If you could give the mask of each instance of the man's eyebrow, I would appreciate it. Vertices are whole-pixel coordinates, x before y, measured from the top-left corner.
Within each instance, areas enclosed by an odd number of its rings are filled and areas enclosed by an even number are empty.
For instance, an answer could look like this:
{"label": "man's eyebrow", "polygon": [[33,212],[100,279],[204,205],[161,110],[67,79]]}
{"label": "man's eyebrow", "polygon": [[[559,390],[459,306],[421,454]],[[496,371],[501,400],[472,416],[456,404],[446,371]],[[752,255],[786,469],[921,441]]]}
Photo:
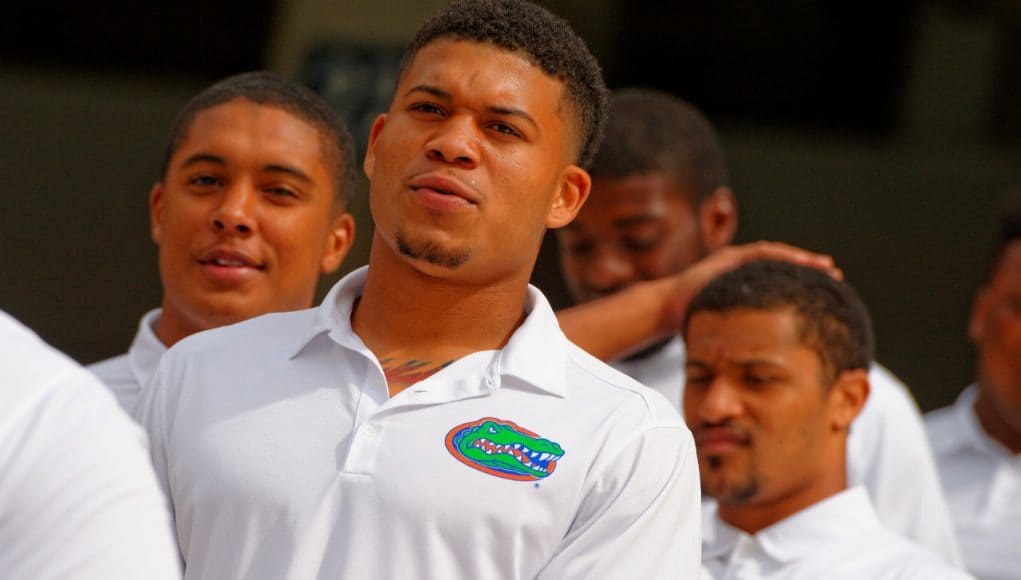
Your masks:
{"label": "man's eyebrow", "polygon": [[448,92],[437,87],[430,85],[421,84],[414,86],[405,93],[405,97],[413,93],[418,92],[424,92],[442,100],[450,100],[453,96]]}
{"label": "man's eyebrow", "polygon": [[195,164],[206,162],[221,165],[226,165],[225,160],[221,157],[215,155],[204,153],[198,153],[192,155],[185,159],[180,167],[185,168]]}
{"label": "man's eyebrow", "polygon": [[264,171],[272,173],[283,173],[295,177],[304,182],[311,183],[312,181],[311,177],[306,173],[297,167],[287,165],[275,164],[270,164],[263,167]]}
{"label": "man's eyebrow", "polygon": [[534,119],[527,113],[523,110],[511,107],[492,106],[487,109],[494,114],[505,116],[510,116],[524,120],[537,129],[538,125]]}
{"label": "man's eyebrow", "polygon": [[[508,106],[491,106],[486,109],[494,114],[519,118],[538,128],[538,125],[531,115],[521,109]],[[411,87],[404,95],[407,96],[417,92],[423,92],[445,101],[453,99],[451,93],[432,85],[422,84]]]}

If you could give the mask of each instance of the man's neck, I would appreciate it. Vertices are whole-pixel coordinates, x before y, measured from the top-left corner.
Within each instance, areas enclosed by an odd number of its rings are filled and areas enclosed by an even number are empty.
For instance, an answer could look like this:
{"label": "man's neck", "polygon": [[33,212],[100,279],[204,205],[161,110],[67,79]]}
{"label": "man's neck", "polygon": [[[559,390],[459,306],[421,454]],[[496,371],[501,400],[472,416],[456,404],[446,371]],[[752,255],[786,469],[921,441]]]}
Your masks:
{"label": "man's neck", "polygon": [[[379,247],[382,242],[374,239],[363,293],[352,312],[352,328],[380,361],[386,361],[391,396],[469,353],[502,348],[523,319],[527,279],[475,284],[453,280],[448,276],[425,274],[403,257],[395,255],[390,249]],[[418,368],[420,372],[404,372]]]}
{"label": "man's neck", "polygon": [[1010,420],[1003,414],[1005,410],[1000,408],[998,404],[990,397],[988,391],[980,385],[978,394],[974,404],[974,410],[981,426],[988,436],[997,441],[1015,455],[1021,454],[1021,431],[1017,430]]}

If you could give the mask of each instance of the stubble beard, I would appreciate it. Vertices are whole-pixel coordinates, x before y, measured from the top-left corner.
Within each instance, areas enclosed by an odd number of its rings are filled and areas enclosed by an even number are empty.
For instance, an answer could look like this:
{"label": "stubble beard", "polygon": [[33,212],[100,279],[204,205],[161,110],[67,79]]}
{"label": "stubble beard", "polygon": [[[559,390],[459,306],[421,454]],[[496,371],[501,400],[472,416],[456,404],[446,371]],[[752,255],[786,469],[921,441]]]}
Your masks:
{"label": "stubble beard", "polygon": [[[702,488],[705,494],[711,496],[721,504],[744,504],[756,497],[759,491],[760,485],[759,478],[756,476],[754,466],[749,465],[742,474],[735,474],[728,476],[726,472],[728,468],[723,458],[716,456],[710,456],[705,459],[706,472],[702,478]],[[729,469],[733,471],[733,466]]]}
{"label": "stubble beard", "polygon": [[395,240],[398,252],[407,257],[417,260],[422,260],[430,264],[453,270],[458,268],[467,262],[471,257],[471,250],[448,250],[428,241],[417,241],[409,240],[399,229],[395,234]]}

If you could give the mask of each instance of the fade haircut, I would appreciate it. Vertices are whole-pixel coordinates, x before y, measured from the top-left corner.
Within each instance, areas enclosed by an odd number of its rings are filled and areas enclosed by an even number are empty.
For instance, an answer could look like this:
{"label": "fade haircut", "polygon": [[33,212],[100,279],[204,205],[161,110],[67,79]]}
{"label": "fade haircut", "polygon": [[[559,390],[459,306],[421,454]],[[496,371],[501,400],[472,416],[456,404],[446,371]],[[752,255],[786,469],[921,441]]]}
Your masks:
{"label": "fade haircut", "polygon": [[996,275],[1003,257],[1008,247],[1015,242],[1021,240],[1021,188],[1007,195],[1001,203],[1000,219],[990,259],[986,269],[984,284],[988,284],[992,282]]}
{"label": "fade haircut", "polygon": [[822,361],[823,381],[828,387],[843,371],[868,368],[872,360],[874,341],[871,321],[866,307],[852,287],[816,269],[781,261],[752,261],[720,276],[706,286],[691,302],[682,327],[683,333],[687,334],[691,318],[698,312],[724,313],[739,310],[793,310],[801,321],[799,337],[803,344],[816,352]]}
{"label": "fade haircut", "polygon": [[236,99],[243,99],[259,105],[280,109],[315,127],[319,134],[324,157],[323,161],[333,176],[337,204],[336,209],[345,208],[354,189],[356,178],[355,157],[352,137],[346,125],[333,108],[322,98],[309,88],[271,72],[258,71],[239,74],[222,80],[207,88],[191,99],[179,112],[173,123],[165,149],[160,176],[165,179],[172,156],[186,136],[197,115],[204,111]]}
{"label": "fade haircut", "polygon": [[606,122],[609,94],[598,63],[583,41],[573,30],[568,22],[543,8],[522,0],[457,0],[426,21],[405,51],[400,62],[398,78],[402,77],[419,51],[434,40],[449,39],[491,44],[510,52],[519,52],[548,75],[558,79],[564,84],[579,138],[580,149],[575,163],[584,169],[589,167],[602,139]]}
{"label": "fade haircut", "polygon": [[648,89],[633,88],[616,90],[611,97],[605,138],[593,161],[591,175],[594,180],[601,177],[617,179],[653,173],[665,173],[692,186],[696,197],[692,202],[696,206],[719,187],[728,185],[727,168],[717,134],[709,120],[694,106],[670,94]]}

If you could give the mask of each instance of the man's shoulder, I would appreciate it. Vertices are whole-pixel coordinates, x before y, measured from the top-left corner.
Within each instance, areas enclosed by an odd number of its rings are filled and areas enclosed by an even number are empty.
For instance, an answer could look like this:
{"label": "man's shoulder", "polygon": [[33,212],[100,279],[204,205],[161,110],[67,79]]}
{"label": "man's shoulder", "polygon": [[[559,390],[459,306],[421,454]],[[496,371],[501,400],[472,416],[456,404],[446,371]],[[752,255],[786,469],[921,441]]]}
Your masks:
{"label": "man's shoulder", "polygon": [[570,396],[582,399],[591,399],[598,404],[606,404],[617,407],[626,406],[641,412],[647,421],[684,424],[677,411],[662,394],[640,383],[626,374],[593,356],[570,342],[566,352]]}
{"label": "man's shoulder", "polygon": [[266,314],[233,324],[200,332],[187,337],[176,344],[166,353],[165,358],[177,360],[196,357],[219,357],[237,355],[250,356],[254,353],[266,353],[279,352],[281,345],[290,342],[297,346],[300,340],[309,333],[318,320],[316,308],[304,310]]}
{"label": "man's shoulder", "polygon": [[0,390],[0,412],[5,418],[0,423],[9,425],[11,417],[19,414],[26,409],[52,403],[54,398],[73,399],[79,401],[105,399],[98,404],[114,407],[112,398],[96,377],[66,355],[48,344],[27,328],[5,315],[6,320],[0,320],[0,366],[4,370],[4,388]]}
{"label": "man's shoulder", "polygon": [[873,577],[878,579],[915,580],[925,580],[936,578],[951,580],[964,580],[972,578],[964,572],[947,564],[937,555],[908,539],[885,528],[878,528],[869,532],[865,541],[856,547],[855,553],[867,570],[862,569],[857,577]]}
{"label": "man's shoulder", "polygon": [[118,384],[129,380],[134,382],[134,376],[131,370],[129,354],[125,353],[92,363],[86,366],[87,370],[97,377],[104,383],[110,386],[113,384]]}
{"label": "man's shoulder", "polygon": [[934,410],[925,414],[924,422],[928,437],[934,453],[938,459],[954,452],[961,446],[965,439],[964,433],[958,420],[958,410],[956,406],[952,405]]}

